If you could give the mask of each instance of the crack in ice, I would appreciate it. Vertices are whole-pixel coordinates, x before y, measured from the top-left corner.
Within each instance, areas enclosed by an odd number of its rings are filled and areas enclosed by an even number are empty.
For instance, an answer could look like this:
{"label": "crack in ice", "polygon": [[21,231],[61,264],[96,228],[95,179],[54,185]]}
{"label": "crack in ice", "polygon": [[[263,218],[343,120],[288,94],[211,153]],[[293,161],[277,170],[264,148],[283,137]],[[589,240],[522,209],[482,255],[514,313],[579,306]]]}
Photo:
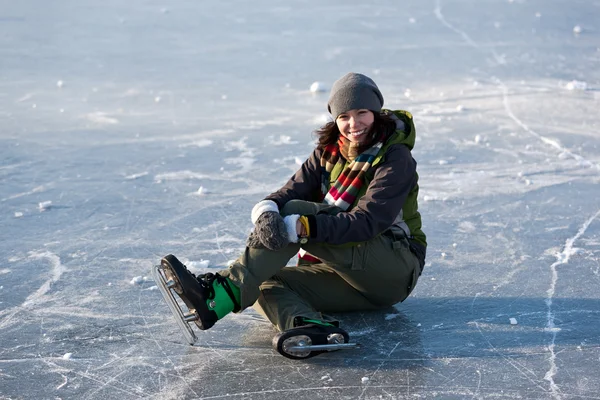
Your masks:
{"label": "crack in ice", "polygon": [[[508,89],[500,79],[492,76],[492,80],[496,82],[501,88],[503,92],[503,102],[507,114],[513,121],[527,132],[534,136],[543,142],[557,149],[563,154],[568,156],[579,162],[580,165],[584,166],[595,167],[596,169],[600,169],[600,164],[596,164],[588,160],[583,157],[568,150],[557,141],[546,137],[536,132],[530,128],[518,118],[514,114],[511,109],[508,100]],[[442,8],[439,0],[437,0],[434,12],[436,17],[444,26],[461,36],[466,43],[476,49],[481,50],[481,46],[474,41],[469,35],[455,27],[446,20],[442,12]],[[506,63],[502,56],[500,56],[493,50],[490,51],[495,60],[500,64],[504,64]]]}
{"label": "crack in ice", "polygon": [[584,234],[591,223],[600,216],[600,210],[599,210],[583,224],[575,236],[566,240],[564,248],[562,252],[556,254],[557,261],[550,266],[552,277],[550,288],[547,291],[547,297],[545,301],[547,308],[547,319],[546,330],[552,334],[550,345],[547,347],[550,354],[549,360],[550,364],[550,368],[546,373],[544,377],[550,384],[551,393],[555,399],[560,399],[560,389],[554,380],[554,377],[558,371],[556,360],[555,344],[557,335],[560,330],[555,324],[555,315],[552,308],[553,298],[556,292],[556,287],[558,280],[558,271],[557,267],[568,263],[571,255],[575,253],[573,246],[575,241],[579,239]]}
{"label": "crack in ice", "polygon": [[38,290],[29,296],[27,298],[22,305],[22,307],[29,306],[36,303],[44,295],[50,290],[52,284],[58,281],[63,273],[68,270],[61,264],[60,258],[56,254],[49,252],[42,252],[38,253],[32,252],[29,257],[33,259],[46,259],[50,261],[52,266],[50,273],[50,278],[44,282]]}
{"label": "crack in ice", "polygon": [[[442,12],[442,8],[439,0],[437,0],[435,10],[434,8],[434,13],[437,19],[445,26],[449,29],[461,36],[466,43],[476,49],[481,50],[481,46],[476,43],[468,34],[463,31],[458,29],[448,22],[445,18]],[[495,61],[499,64],[506,64],[504,57],[498,54],[493,50],[490,51]]]}
{"label": "crack in ice", "polygon": [[62,274],[68,270],[61,264],[60,258],[55,254],[48,251],[44,252],[30,252],[29,258],[34,259],[47,259],[51,262],[52,266],[50,273],[50,278],[45,281],[35,292],[28,296],[22,304],[2,311],[0,314],[0,329],[8,327],[15,316],[22,310],[39,302],[42,296],[44,296],[51,288],[52,284],[58,281],[62,275]]}
{"label": "crack in ice", "polygon": [[581,156],[570,151],[563,146],[558,141],[546,137],[536,132],[514,115],[510,106],[508,89],[504,83],[498,78],[494,78],[494,80],[501,88],[503,95],[503,102],[506,113],[514,122],[524,130],[537,138],[546,144],[560,151],[561,153],[570,157],[576,161],[582,166],[594,167],[600,170],[600,164],[595,164]]}

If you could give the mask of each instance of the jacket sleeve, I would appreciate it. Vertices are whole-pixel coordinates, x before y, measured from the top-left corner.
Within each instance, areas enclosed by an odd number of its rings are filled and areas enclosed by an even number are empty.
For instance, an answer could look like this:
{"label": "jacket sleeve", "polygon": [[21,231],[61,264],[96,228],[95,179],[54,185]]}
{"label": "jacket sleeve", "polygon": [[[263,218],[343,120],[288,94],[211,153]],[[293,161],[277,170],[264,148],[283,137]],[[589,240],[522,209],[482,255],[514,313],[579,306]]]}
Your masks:
{"label": "jacket sleeve", "polygon": [[274,201],[281,210],[287,202],[294,199],[310,201],[317,201],[320,193],[320,158],[321,150],[315,149],[309,157],[283,187],[266,197],[265,199]]}
{"label": "jacket sleeve", "polygon": [[367,241],[373,238],[391,226],[399,214],[410,191],[416,183],[416,164],[408,148],[404,145],[398,144],[389,148],[382,163],[375,167],[374,176],[368,187],[364,196],[360,198],[356,206],[350,212],[341,212],[335,215],[320,214],[309,217],[311,236],[311,242],[325,242],[331,244],[341,244]]}

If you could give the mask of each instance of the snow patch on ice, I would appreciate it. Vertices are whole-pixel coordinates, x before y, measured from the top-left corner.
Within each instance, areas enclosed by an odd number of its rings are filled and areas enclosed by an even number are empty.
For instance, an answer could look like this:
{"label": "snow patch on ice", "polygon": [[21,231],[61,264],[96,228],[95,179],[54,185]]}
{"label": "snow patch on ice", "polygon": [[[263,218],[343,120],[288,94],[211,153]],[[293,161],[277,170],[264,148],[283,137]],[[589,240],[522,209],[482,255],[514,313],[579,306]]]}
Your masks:
{"label": "snow patch on ice", "polygon": [[291,121],[292,117],[279,117],[275,118],[266,120],[250,120],[241,125],[237,122],[226,123],[225,126],[231,126],[238,130],[252,130],[264,128],[268,126],[281,126]]}
{"label": "snow patch on ice", "polygon": [[70,360],[72,357],[73,353],[66,353],[61,357],[66,360]]}
{"label": "snow patch on ice", "polygon": [[153,279],[147,276],[136,276],[132,278],[130,282],[131,285],[140,285],[146,282],[153,282]]}
{"label": "snow patch on ice", "polygon": [[202,139],[190,143],[184,144],[179,145],[180,148],[193,147],[197,147],[199,148],[212,146],[214,142],[212,140],[208,139]]}
{"label": "snow patch on ice", "polygon": [[84,117],[88,120],[94,123],[102,125],[114,125],[119,123],[119,120],[115,118],[108,115],[108,113],[102,112],[93,112],[95,113],[90,113],[85,115]]}
{"label": "snow patch on ice", "polygon": [[197,275],[203,273],[205,269],[209,268],[210,264],[210,261],[201,259],[200,261],[189,261],[185,262],[185,264],[190,272]]}
{"label": "snow patch on ice", "polygon": [[311,93],[322,93],[328,91],[328,89],[324,83],[322,82],[316,81],[311,84],[310,89],[309,89]]}
{"label": "snow patch on ice", "polygon": [[206,174],[198,173],[187,170],[183,170],[185,171],[181,171],[159,174],[155,175],[154,179],[156,183],[161,183],[165,181],[173,181],[192,180],[207,179],[208,177]]}
{"label": "snow patch on ice", "polygon": [[275,146],[287,145],[291,145],[298,144],[298,142],[297,141],[293,141],[291,137],[286,135],[281,135],[280,137],[276,139],[272,137],[269,138],[271,138],[271,142],[270,143]]}
{"label": "snow patch on ice", "polygon": [[565,86],[566,89],[572,91],[578,90],[583,91],[587,90],[587,83],[582,81],[573,80],[573,81],[568,82]]}
{"label": "snow patch on ice", "polygon": [[475,224],[472,223],[467,221],[462,221],[459,225],[458,227],[458,231],[463,232],[469,233],[470,232],[475,232],[477,228],[476,228]]}
{"label": "snow patch on ice", "polygon": [[193,193],[194,195],[203,196],[211,193],[211,191],[210,191],[203,186],[200,186],[197,191]]}
{"label": "snow patch on ice", "polygon": [[52,206],[52,201],[43,201],[38,204],[38,208],[40,211],[44,211],[49,210]]}
{"label": "snow patch on ice", "polygon": [[11,270],[6,268],[2,269],[0,269],[0,275],[2,275],[6,274],[11,273]]}
{"label": "snow patch on ice", "polygon": [[148,175],[149,174],[146,170],[145,172],[138,173],[136,174],[132,174],[124,177],[126,178],[123,179],[128,180],[135,180]]}
{"label": "snow patch on ice", "polygon": [[256,160],[255,158],[251,157],[245,157],[241,156],[241,157],[232,158],[228,158],[224,159],[225,164],[234,165],[240,167],[241,171],[237,172],[242,172],[247,170],[251,168],[255,162]]}

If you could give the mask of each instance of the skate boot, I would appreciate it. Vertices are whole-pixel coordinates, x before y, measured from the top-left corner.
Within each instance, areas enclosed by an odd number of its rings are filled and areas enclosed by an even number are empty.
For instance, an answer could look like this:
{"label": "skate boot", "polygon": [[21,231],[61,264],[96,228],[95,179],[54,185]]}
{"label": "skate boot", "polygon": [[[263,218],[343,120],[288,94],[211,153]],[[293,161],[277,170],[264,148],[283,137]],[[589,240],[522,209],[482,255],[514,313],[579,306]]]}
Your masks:
{"label": "skate boot", "polygon": [[175,283],[172,288],[184,302],[189,309],[191,314],[195,315],[194,321],[200,330],[206,330],[212,327],[217,320],[221,319],[230,312],[236,312],[240,310],[240,290],[229,279],[216,274],[209,273],[197,276],[193,274],[173,255],[167,255],[161,261],[161,266],[167,278]]}
{"label": "skate boot", "polygon": [[295,327],[291,329],[278,333],[273,339],[272,343],[275,350],[285,357],[292,359],[306,359],[330,351],[358,347],[357,343],[348,343],[349,339],[349,334],[342,329],[332,324],[322,321],[306,319],[301,317],[297,317],[294,322]]}

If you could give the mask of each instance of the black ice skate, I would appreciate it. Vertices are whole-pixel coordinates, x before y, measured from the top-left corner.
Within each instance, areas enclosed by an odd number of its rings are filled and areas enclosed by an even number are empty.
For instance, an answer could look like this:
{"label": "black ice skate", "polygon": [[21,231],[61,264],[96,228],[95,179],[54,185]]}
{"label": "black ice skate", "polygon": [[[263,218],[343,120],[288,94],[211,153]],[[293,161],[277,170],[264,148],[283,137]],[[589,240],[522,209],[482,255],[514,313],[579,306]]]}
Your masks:
{"label": "black ice skate", "polygon": [[[194,322],[200,330],[206,330],[213,326],[217,321],[230,311],[240,311],[239,300],[232,290],[229,280],[217,274],[205,274],[197,277],[193,274],[174,255],[167,255],[161,261],[161,265],[155,266],[152,270],[154,279],[189,344],[194,344],[197,339],[189,324],[190,322]],[[173,294],[174,291],[188,308],[188,312],[185,313]]]}
{"label": "black ice skate", "polygon": [[285,357],[292,359],[306,359],[329,351],[360,347],[359,343],[348,343],[349,339],[349,334],[342,329],[332,325],[324,325],[320,324],[309,324],[300,326],[281,332],[274,337],[272,343],[275,350]]}

